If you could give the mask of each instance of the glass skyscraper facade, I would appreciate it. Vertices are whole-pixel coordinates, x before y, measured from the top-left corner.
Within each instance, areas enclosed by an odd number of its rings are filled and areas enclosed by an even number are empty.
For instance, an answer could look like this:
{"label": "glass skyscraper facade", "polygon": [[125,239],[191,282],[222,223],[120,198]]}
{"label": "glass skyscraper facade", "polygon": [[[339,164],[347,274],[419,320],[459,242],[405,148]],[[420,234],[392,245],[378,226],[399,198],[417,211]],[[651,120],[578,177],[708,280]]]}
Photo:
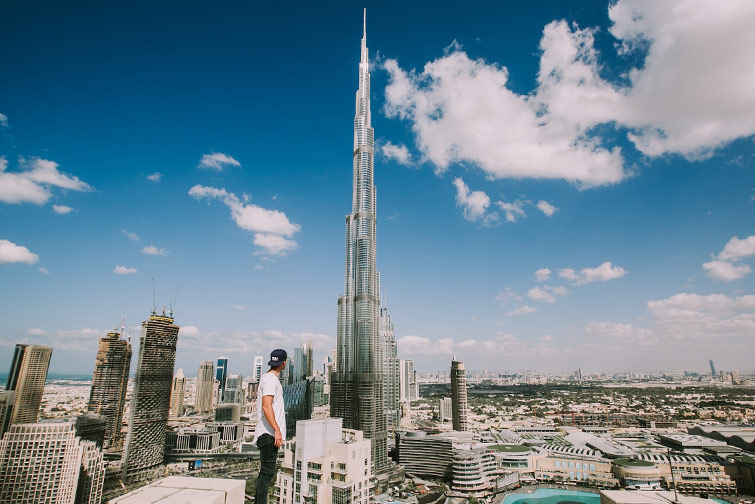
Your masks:
{"label": "glass skyscraper facade", "polygon": [[337,333],[337,363],[331,386],[331,416],[342,418],[344,428],[361,430],[371,441],[372,459],[376,473],[387,466],[387,442],[386,417],[384,413],[382,348],[379,331],[379,285],[376,266],[376,190],[373,179],[374,169],[374,132],[371,126],[370,99],[370,77],[365,23],[361,47],[361,57],[359,65],[359,80],[355,106],[353,156],[353,182],[352,211],[346,218],[346,244],[344,293],[338,300]]}
{"label": "glass skyscraper facade", "polygon": [[395,338],[394,327],[386,307],[382,306],[380,309],[380,332],[383,349],[383,370],[385,414],[388,428],[395,428],[399,426],[400,416],[399,402],[400,398],[399,360],[397,356],[397,346]]}
{"label": "glass skyscraper facade", "polygon": [[219,387],[217,401],[218,403],[222,403],[223,398],[225,390],[227,377],[228,359],[224,357],[219,357],[217,363],[216,371],[216,375],[215,379],[219,382]]}

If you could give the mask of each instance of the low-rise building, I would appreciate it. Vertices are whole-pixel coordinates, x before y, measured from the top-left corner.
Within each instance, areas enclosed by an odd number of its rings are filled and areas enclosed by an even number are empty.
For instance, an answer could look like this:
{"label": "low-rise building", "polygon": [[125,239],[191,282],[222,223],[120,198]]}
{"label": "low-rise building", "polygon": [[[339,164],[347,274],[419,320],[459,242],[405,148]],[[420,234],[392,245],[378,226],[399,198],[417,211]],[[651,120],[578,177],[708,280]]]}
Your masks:
{"label": "low-rise building", "polygon": [[236,443],[243,439],[244,424],[240,422],[206,422],[205,428],[212,431],[218,432],[220,436],[220,444]]}
{"label": "low-rise building", "polygon": [[535,476],[538,481],[569,482],[579,483],[591,486],[612,488],[618,486],[619,482],[613,475],[610,461],[602,457],[600,453],[591,449],[557,445],[547,445],[543,447],[548,453],[548,457],[539,460]]}
{"label": "low-rise building", "polygon": [[217,430],[207,428],[183,427],[166,433],[166,451],[173,454],[184,453],[193,453],[202,454],[219,452],[221,447],[220,439],[222,434]]}
{"label": "low-rise building", "polygon": [[638,490],[661,489],[662,481],[661,474],[656,464],[651,461],[631,458],[621,458],[613,460],[613,473],[624,488]]}
{"label": "low-rise building", "polygon": [[[678,491],[688,493],[708,492],[727,493],[735,493],[737,489],[736,483],[739,471],[736,465],[720,457],[709,455],[671,455],[671,464],[667,454],[639,454],[638,459],[654,463],[657,467],[666,488],[671,488],[675,482]],[[674,473],[673,481],[671,473],[672,466]]]}

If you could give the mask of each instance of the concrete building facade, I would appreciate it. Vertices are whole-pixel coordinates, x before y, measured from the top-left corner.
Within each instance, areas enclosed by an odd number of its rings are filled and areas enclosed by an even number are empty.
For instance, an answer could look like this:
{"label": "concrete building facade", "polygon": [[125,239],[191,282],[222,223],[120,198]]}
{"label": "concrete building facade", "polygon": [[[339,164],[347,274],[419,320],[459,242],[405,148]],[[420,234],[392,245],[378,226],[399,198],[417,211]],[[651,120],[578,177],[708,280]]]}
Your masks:
{"label": "concrete building facade", "polygon": [[10,423],[33,423],[37,422],[47,374],[52,353],[52,349],[47,346],[16,344],[6,385],[6,391],[15,391],[15,399]]}
{"label": "concrete building facade", "polygon": [[29,423],[12,425],[0,441],[0,502],[23,504],[53,503],[58,504],[100,504],[105,471],[102,453],[93,441],[83,441],[76,437],[73,422],[59,423]]}
{"label": "concrete building facade", "polygon": [[180,367],[179,369],[173,377],[171,389],[170,412],[175,416],[181,416],[184,412],[184,404],[186,384],[186,380],[183,371]]}
{"label": "concrete building facade", "polygon": [[197,378],[197,386],[195,400],[194,410],[200,414],[212,413],[213,401],[213,365],[212,361],[206,360],[200,363]]}
{"label": "concrete building facade", "polygon": [[285,451],[281,469],[278,473],[273,494],[280,504],[368,504],[370,499],[370,481],[372,477],[371,446],[370,440],[364,438],[361,432],[342,428],[341,418],[325,418],[327,419],[303,420],[297,423],[297,439]]}
{"label": "concrete building facade", "polygon": [[465,369],[463,362],[453,359],[451,367],[451,390],[453,425],[453,429],[459,431],[466,431],[469,429],[468,420],[467,383]]}

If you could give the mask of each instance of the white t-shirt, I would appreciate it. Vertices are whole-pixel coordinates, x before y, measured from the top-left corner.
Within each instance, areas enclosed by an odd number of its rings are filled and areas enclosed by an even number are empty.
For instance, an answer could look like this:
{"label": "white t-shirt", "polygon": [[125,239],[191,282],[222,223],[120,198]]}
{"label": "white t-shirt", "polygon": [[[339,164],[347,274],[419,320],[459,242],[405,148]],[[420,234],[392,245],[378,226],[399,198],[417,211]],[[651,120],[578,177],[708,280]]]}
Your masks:
{"label": "white t-shirt", "polygon": [[285,411],[282,386],[278,377],[274,372],[269,371],[261,377],[257,393],[256,407],[257,413],[257,421],[253,443],[255,446],[260,435],[267,433],[274,437],[275,431],[265,417],[262,407],[262,400],[263,396],[273,396],[272,406],[275,419],[281,431],[283,440],[286,440],[286,430]]}

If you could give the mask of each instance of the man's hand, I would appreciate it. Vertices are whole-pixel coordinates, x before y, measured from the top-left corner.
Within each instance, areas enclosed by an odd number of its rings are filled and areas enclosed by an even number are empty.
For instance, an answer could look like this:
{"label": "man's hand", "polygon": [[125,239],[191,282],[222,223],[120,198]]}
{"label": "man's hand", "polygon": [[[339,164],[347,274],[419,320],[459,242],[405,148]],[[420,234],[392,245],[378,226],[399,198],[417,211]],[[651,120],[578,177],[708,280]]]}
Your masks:
{"label": "man's hand", "polygon": [[279,448],[282,444],[282,434],[280,430],[281,429],[276,428],[275,430],[274,439],[274,445]]}

